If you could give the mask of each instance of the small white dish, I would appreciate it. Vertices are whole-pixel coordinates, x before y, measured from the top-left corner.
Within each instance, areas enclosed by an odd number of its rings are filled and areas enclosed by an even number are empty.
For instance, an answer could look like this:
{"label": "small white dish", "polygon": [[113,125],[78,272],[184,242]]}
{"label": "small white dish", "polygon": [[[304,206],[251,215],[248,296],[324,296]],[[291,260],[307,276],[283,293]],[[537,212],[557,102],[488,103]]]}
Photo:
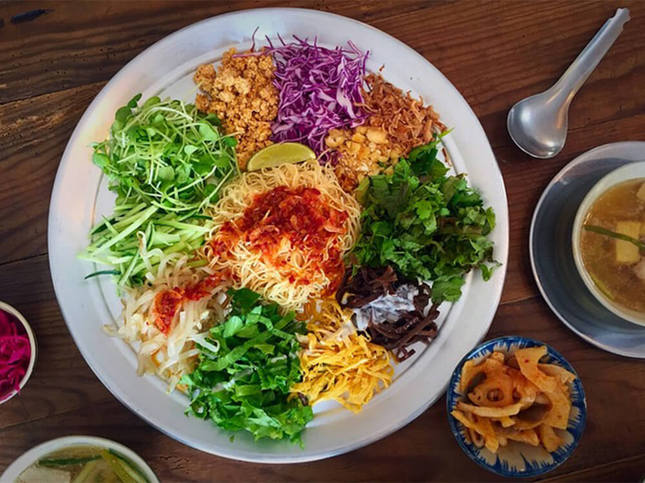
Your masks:
{"label": "small white dish", "polygon": [[31,327],[22,314],[16,309],[10,305],[1,301],[0,302],[0,310],[1,310],[14,316],[24,327],[29,341],[31,350],[29,363],[26,371],[19,385],[19,390],[15,390],[4,396],[0,396],[0,405],[8,401],[21,391],[28,381],[33,371],[35,365],[37,353],[37,347],[35,338]]}
{"label": "small white dish", "polygon": [[580,238],[585,218],[594,202],[611,187],[623,182],[640,178],[645,178],[645,161],[628,164],[612,171],[599,180],[587,194],[579,206],[573,223],[572,236],[572,248],[575,265],[586,287],[603,306],[619,317],[633,323],[645,326],[645,314],[627,308],[612,301],[601,292],[591,277],[584,265],[580,248]]}
{"label": "small white dish", "polygon": [[158,479],[152,470],[143,459],[130,449],[120,444],[110,440],[98,437],[88,436],[75,436],[63,437],[51,440],[41,444],[29,450],[15,460],[5,471],[0,477],[0,483],[5,483],[14,482],[19,476],[26,469],[39,459],[51,453],[73,446],[94,446],[116,451],[134,464],[146,479],[150,483],[159,483]]}

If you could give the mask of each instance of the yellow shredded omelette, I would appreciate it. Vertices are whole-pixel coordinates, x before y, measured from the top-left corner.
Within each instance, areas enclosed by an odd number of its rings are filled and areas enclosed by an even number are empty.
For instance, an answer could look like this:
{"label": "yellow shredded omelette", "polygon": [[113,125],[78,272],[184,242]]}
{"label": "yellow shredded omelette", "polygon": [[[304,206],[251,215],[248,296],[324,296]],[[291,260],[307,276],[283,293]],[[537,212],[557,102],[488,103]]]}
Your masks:
{"label": "yellow shredded omelette", "polygon": [[352,311],[341,309],[334,299],[326,299],[315,303],[306,310],[308,317],[307,343],[300,356],[303,380],[292,387],[292,392],[304,395],[311,405],[324,400],[336,400],[346,408],[356,413],[377,393],[390,385],[394,372],[388,351],[381,346],[371,343],[365,336],[357,334],[351,320]]}

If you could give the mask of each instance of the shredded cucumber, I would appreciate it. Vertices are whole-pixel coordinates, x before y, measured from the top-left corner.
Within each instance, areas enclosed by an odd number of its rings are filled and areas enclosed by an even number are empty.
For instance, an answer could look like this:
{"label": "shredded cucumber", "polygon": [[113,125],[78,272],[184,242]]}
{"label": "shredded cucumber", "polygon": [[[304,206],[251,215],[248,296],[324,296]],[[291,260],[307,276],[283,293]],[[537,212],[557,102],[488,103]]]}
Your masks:
{"label": "shredded cucumber", "polygon": [[205,208],[216,201],[221,187],[238,172],[234,149],[235,138],[220,133],[219,121],[214,115],[201,113],[192,105],[176,100],[162,100],[157,97],[151,98],[138,107],[139,94],[126,105],[117,110],[108,140],[94,144],[93,162],[108,176],[111,190],[118,194],[113,214],[102,219],[90,232],[90,244],[78,257],[83,260],[110,266],[110,270],[99,269],[87,277],[110,274],[114,276],[119,287],[141,285],[145,280],[145,275],[156,267],[163,258],[173,253],[190,253],[202,245],[212,226],[212,221],[204,213]]}

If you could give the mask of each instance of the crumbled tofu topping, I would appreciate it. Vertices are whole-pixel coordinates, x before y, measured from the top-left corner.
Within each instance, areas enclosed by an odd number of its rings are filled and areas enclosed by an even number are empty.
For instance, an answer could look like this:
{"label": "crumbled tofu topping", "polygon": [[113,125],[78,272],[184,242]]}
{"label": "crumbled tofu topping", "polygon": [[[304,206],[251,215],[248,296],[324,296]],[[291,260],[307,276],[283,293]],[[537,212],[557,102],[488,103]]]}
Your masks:
{"label": "crumbled tofu topping", "polygon": [[275,66],[269,54],[241,56],[234,56],[236,50],[232,49],[224,54],[222,62],[217,70],[210,64],[200,66],[194,76],[194,80],[201,90],[196,99],[196,105],[199,110],[216,114],[222,122],[226,133],[235,135],[238,141],[236,149],[239,167],[244,169],[249,158],[257,151],[271,144],[271,125],[277,115],[279,99],[277,90],[273,84]]}

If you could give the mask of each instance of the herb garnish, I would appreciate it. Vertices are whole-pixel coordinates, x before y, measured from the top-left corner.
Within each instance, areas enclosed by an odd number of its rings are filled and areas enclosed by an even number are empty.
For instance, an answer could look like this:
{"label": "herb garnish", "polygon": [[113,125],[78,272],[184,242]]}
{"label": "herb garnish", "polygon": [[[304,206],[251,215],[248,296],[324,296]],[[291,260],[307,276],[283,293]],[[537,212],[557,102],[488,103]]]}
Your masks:
{"label": "herb garnish", "polygon": [[584,224],[582,229],[592,232],[610,237],[616,239],[626,241],[636,246],[641,250],[645,250],[645,243],[639,240],[624,234],[613,231],[596,225],[588,224]]}
{"label": "herb garnish", "polygon": [[219,134],[220,120],[213,114],[200,113],[193,104],[186,104],[178,100],[162,100],[158,97],[152,97],[145,101],[141,107],[136,106],[142,95],[138,94],[124,106],[117,109],[108,140],[94,144],[93,162],[103,170],[110,180],[110,187],[122,200],[142,199],[166,212],[187,213],[195,212],[214,201],[219,188],[237,169],[234,156],[235,138]]}
{"label": "herb garnish", "polygon": [[232,431],[248,430],[256,438],[287,439],[301,443],[301,433],[305,426],[313,417],[312,409],[297,398],[289,398],[289,388],[302,378],[298,354],[301,349],[295,335],[305,332],[304,324],[294,320],[294,312],[281,315],[277,304],[259,304],[260,295],[248,289],[230,290],[232,310],[225,322],[211,329],[206,345],[198,345],[201,351],[198,365],[194,372],[183,377],[181,382],[186,385],[191,401],[187,412],[203,419],[209,419],[224,429]]}
{"label": "herb garnish", "polygon": [[469,187],[464,175],[446,176],[448,169],[437,157],[437,146],[441,137],[437,137],[433,142],[413,149],[407,158],[399,161],[391,174],[383,174],[370,177],[359,188],[365,209],[362,215],[363,230],[352,254],[358,266],[383,267],[391,265],[403,276],[413,280],[432,281],[432,301],[437,302],[459,300],[465,274],[473,268],[479,268],[484,280],[488,280],[497,264],[493,259],[493,242],[487,238],[495,224],[494,211],[489,207],[485,209],[481,195]]}

